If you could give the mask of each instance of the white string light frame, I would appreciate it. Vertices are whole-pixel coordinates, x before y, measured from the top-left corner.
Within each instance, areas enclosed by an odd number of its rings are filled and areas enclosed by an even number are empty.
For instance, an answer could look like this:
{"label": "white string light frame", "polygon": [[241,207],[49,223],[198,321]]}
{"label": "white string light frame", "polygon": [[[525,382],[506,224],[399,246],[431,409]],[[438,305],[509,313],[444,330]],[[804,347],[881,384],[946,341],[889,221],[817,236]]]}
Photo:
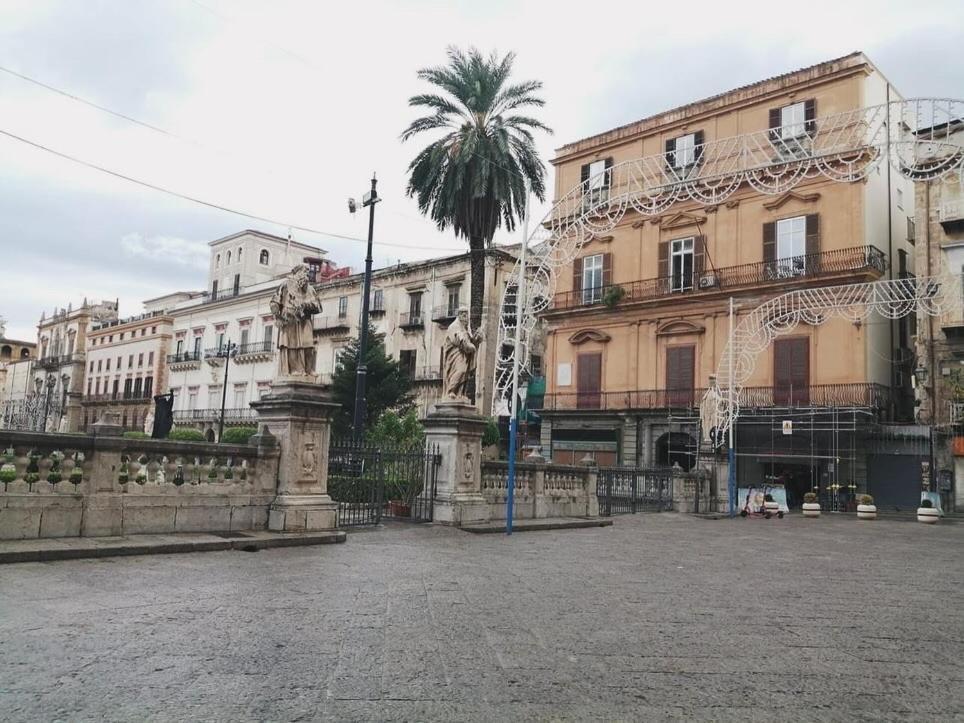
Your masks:
{"label": "white string light frame", "polygon": [[[492,413],[502,413],[512,392],[512,360],[517,333],[520,341],[520,370],[529,373],[530,341],[540,313],[550,308],[561,272],[572,264],[580,248],[594,237],[610,233],[630,209],[645,217],[657,216],[678,202],[693,201],[708,206],[721,204],[746,183],[760,193],[779,196],[805,180],[820,177],[847,183],[861,180],[887,159],[898,174],[912,180],[938,180],[956,171],[964,188],[964,100],[925,98],[900,101],[847,111],[791,126],[778,127],[709,142],[693,151],[693,163],[677,167],[675,154],[665,153],[622,162],[586,179],[559,199],[528,239],[530,248],[526,266],[527,289],[520,328],[516,330],[516,288],[510,284],[502,295]],[[511,278],[518,278],[518,263]]]}

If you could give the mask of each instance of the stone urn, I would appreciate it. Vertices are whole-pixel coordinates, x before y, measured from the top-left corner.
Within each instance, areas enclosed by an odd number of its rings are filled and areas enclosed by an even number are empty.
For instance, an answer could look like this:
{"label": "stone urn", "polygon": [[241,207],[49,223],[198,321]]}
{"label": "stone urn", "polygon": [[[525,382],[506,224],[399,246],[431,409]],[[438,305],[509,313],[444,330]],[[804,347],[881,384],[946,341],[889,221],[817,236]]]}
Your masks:
{"label": "stone urn", "polygon": [[940,520],[939,511],[935,508],[930,500],[923,500],[920,507],[917,510],[917,521],[926,524],[935,524]]}
{"label": "stone urn", "polygon": [[802,505],[802,513],[804,517],[817,518],[821,516],[821,508],[816,494],[812,492],[809,492],[804,495],[804,501]]}
{"label": "stone urn", "polygon": [[873,498],[869,495],[862,495],[859,499],[857,507],[857,518],[863,520],[875,520],[877,517],[877,510]]}

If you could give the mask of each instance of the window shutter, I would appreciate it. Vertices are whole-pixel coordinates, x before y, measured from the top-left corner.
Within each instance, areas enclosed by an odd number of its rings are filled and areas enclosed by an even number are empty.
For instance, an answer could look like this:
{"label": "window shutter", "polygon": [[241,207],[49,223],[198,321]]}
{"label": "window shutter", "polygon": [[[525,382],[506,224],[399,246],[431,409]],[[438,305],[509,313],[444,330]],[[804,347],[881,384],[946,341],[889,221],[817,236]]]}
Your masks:
{"label": "window shutter", "polygon": [[590,173],[590,164],[585,164],[581,166],[580,183],[584,184],[588,181]]}
{"label": "window shutter", "polygon": [[694,132],[694,162],[697,166],[702,162],[704,147],[704,133],[701,129]]}
{"label": "window shutter", "polygon": [[704,271],[705,259],[705,253],[706,241],[705,236],[700,235],[694,238],[694,256],[693,260],[694,286],[699,288],[698,283]]}
{"label": "window shutter", "polygon": [[805,248],[807,256],[807,273],[817,273],[820,269],[820,260],[819,256],[820,248],[819,219],[819,214],[811,214],[806,216],[806,225]]}
{"label": "window shutter", "polygon": [[604,177],[604,186],[609,189],[612,185],[612,174],[611,169],[613,165],[613,158],[608,156],[605,160],[605,167],[606,173]]}
{"label": "window shutter", "polygon": [[603,287],[609,287],[612,283],[612,253],[603,253],[603,259],[602,282]]}
{"label": "window shutter", "polygon": [[582,288],[583,262],[583,258],[576,258],[573,263],[573,292],[580,292]]}
{"label": "window shutter", "polygon": [[770,136],[771,140],[779,140],[779,131],[775,130],[781,127],[781,108],[777,108],[771,108],[769,111],[769,120]]}
{"label": "window shutter", "polygon": [[665,144],[666,158],[666,164],[669,169],[674,169],[676,164],[675,158],[676,138],[666,140]]}
{"label": "window shutter", "polygon": [[670,274],[669,263],[669,241],[661,241],[658,245],[658,268],[659,276],[664,279],[669,278]]}
{"label": "window shutter", "polygon": [[763,259],[764,263],[773,263],[776,259],[776,226],[775,222],[768,222],[763,224]]}
{"label": "window shutter", "polygon": [[805,126],[805,132],[811,137],[815,135],[816,129],[816,124],[815,120],[816,116],[816,104],[815,99],[809,99],[804,102]]}

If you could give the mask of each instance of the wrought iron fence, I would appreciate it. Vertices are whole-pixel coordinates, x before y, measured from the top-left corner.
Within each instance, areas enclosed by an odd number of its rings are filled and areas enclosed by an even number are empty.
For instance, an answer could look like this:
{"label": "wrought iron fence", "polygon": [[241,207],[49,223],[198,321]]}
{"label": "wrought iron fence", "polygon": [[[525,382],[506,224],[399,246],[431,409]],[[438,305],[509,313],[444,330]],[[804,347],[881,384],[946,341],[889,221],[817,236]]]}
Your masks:
{"label": "wrought iron fence", "polygon": [[433,518],[438,468],[440,457],[437,447],[422,446],[404,449],[394,449],[367,443],[357,443],[352,440],[339,440],[330,445],[328,463],[328,493],[338,506],[338,525],[344,527],[374,525],[386,518],[417,522],[430,522]]}
{"label": "wrought iron fence", "polygon": [[670,470],[626,467],[604,467],[599,469],[597,480],[597,494],[600,514],[607,516],[645,511],[658,511],[671,510],[673,505],[673,478]]}
{"label": "wrought iron fence", "polygon": [[41,395],[35,395],[15,400],[6,400],[0,404],[0,428],[5,429],[28,431],[58,431],[62,413],[61,395],[52,394],[48,397]]}

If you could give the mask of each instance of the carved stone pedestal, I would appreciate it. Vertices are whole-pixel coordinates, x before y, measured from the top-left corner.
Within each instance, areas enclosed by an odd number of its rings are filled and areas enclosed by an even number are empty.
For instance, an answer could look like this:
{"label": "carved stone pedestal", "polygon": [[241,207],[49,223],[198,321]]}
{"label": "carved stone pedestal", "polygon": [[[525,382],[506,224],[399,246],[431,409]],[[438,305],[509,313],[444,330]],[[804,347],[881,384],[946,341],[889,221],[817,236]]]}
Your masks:
{"label": "carved stone pedestal", "polygon": [[426,440],[430,446],[437,445],[441,458],[437,479],[436,496],[434,506],[434,521],[459,526],[470,523],[489,521],[489,507],[481,493],[481,439],[486,422],[473,405],[460,401],[444,401],[435,405],[425,420]]}
{"label": "carved stone pedestal", "polygon": [[274,384],[272,393],[251,404],[259,416],[259,422],[277,439],[281,449],[278,477],[277,495],[269,510],[269,529],[273,531],[294,532],[314,531],[335,529],[337,525],[337,504],[332,501],[327,492],[327,468],[330,434],[330,420],[337,407],[325,390],[317,384],[299,380],[283,379]]}

